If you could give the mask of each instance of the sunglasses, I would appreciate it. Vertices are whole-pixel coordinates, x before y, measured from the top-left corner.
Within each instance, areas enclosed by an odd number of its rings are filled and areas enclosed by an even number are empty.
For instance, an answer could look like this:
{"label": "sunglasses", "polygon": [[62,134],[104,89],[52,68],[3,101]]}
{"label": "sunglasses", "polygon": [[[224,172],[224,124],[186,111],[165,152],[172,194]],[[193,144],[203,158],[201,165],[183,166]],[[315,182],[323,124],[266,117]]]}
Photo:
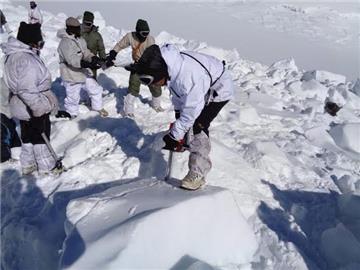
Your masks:
{"label": "sunglasses", "polygon": [[86,26],[90,27],[94,24],[91,22],[90,22],[85,21],[82,23]]}
{"label": "sunglasses", "polygon": [[139,75],[140,82],[144,85],[148,86],[149,85],[154,81],[154,76],[142,74],[143,75]]}
{"label": "sunglasses", "polygon": [[140,31],[139,34],[143,37],[147,37],[149,35],[149,31]]}

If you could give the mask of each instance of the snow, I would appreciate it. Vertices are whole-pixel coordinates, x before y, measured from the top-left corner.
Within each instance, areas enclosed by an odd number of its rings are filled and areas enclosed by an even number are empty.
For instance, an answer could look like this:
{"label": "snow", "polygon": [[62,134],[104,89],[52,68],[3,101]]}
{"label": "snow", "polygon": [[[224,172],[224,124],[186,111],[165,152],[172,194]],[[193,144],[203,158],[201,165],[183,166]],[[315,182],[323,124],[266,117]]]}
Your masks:
{"label": "snow", "polygon": [[[163,181],[167,168],[168,152],[161,150],[162,138],[174,116],[168,90],[164,89],[161,100],[166,112],[157,113],[149,107],[150,93],[144,86],[141,90],[141,96],[136,102],[135,119],[122,118],[120,114],[128,82],[128,72],[118,66],[99,72],[99,82],[104,88],[104,105],[111,115],[103,119],[95,112],[91,112],[85,104],[80,105],[80,116],[73,120],[52,118],[51,144],[68,169],[59,176],[22,176],[19,161],[1,163],[1,265],[5,269],[109,269],[150,267],[168,269],[359,269],[360,230],[359,226],[360,164],[359,134],[360,112],[359,79],[352,81],[346,72],[337,74],[331,65],[304,70],[303,58],[294,53],[271,62],[258,50],[258,62],[234,47],[252,44],[243,37],[243,43],[222,39],[230,45],[214,47],[205,42],[191,40],[187,35],[175,36],[171,30],[171,25],[156,36],[157,44],[174,43],[180,48],[204,52],[226,60],[236,87],[235,98],[226,105],[212,124],[210,132],[212,145],[211,158],[213,167],[207,178],[206,187],[194,193],[178,189],[178,182],[187,172],[188,153],[175,153],[174,169],[170,183]],[[273,30],[284,29],[285,33],[303,40],[299,45],[306,43],[307,32],[295,31],[299,25],[313,20],[309,28],[315,38],[322,38],[330,32],[317,32],[316,28],[329,21],[329,29],[336,27],[332,22],[340,22],[340,13],[308,4],[304,7],[292,0],[290,5],[267,3],[264,7],[269,13],[265,19],[274,23]],[[43,27],[46,41],[42,54],[53,77],[52,89],[58,97],[62,106],[65,93],[59,78],[56,31],[62,27],[67,16],[63,13],[55,15],[43,9],[45,22]],[[109,25],[98,12],[96,22],[109,50],[127,31]],[[353,10],[346,15],[338,26],[340,30],[327,38],[329,46],[337,46],[336,37],[343,37],[341,44],[348,53],[354,38],[352,30],[342,36],[340,28],[357,18],[358,12]],[[2,1],[1,6],[13,30],[27,15],[27,10],[9,1]],[[212,10],[233,16],[243,5],[236,2],[215,4]],[[324,112],[324,103],[329,100],[337,102],[341,107],[335,118]],[[129,51],[121,51],[117,58],[117,66],[131,61]],[[273,51],[291,50],[295,43],[284,39],[283,47],[277,47]],[[61,5],[68,15],[76,15],[76,4],[72,10]],[[163,7],[164,12],[169,8],[187,8],[183,2],[171,7]],[[214,29],[219,36],[230,32]],[[312,53],[324,48],[315,44]],[[340,61],[349,62],[345,53]],[[210,8],[200,2],[198,8]],[[288,20],[294,12],[294,23]],[[154,2],[155,9],[163,5]],[[1,40],[6,40],[6,35],[0,35]],[[311,62],[318,64],[318,59]]]}
{"label": "snow", "polygon": [[[74,226],[67,225],[68,235],[64,243],[64,252],[61,259],[63,267],[72,265],[66,269],[143,269],[148,268],[155,269],[170,269],[180,263],[188,256],[205,263],[225,267],[232,264],[245,264],[250,261],[257,247],[255,237],[248,224],[242,216],[230,192],[221,188],[209,187],[194,194],[182,191],[162,181],[149,179],[149,180],[134,181],[111,188],[101,193],[71,202],[68,207],[68,222]],[[74,258],[79,250],[78,233],[86,244],[87,251],[83,254],[78,254],[79,259],[73,263]]]}

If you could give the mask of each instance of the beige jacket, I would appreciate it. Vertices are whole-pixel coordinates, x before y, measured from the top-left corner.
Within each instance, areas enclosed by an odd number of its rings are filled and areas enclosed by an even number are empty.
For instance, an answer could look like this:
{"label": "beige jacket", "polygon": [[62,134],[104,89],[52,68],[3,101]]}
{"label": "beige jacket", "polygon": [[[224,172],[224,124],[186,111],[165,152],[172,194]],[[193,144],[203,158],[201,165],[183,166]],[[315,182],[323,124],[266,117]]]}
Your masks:
{"label": "beige jacket", "polygon": [[128,33],[117,43],[113,49],[114,50],[118,53],[121,50],[126,48],[130,46],[132,47],[132,57],[135,62],[137,62],[140,58],[145,50],[145,49],[154,44],[155,44],[155,39],[151,36],[149,35],[144,42],[140,43],[135,34],[135,32],[131,32],[129,33]]}
{"label": "beige jacket", "polygon": [[74,83],[84,83],[87,76],[90,76],[89,70],[81,67],[80,63],[82,59],[83,60],[90,62],[94,54],[91,53],[87,47],[86,42],[82,37],[76,38],[72,35],[68,35],[64,29],[58,31],[57,35],[61,40],[58,47],[58,52],[60,60],[60,72],[62,80],[67,82]]}

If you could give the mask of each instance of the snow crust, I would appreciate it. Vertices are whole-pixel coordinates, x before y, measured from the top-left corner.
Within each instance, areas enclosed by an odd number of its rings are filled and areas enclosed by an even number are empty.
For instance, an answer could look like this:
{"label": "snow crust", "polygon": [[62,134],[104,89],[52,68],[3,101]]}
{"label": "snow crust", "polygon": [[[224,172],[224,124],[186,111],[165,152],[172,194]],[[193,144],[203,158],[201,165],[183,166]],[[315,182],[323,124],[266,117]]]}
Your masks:
{"label": "snow crust", "polygon": [[[103,119],[86,107],[86,99],[80,107],[81,115],[72,121],[52,118],[51,143],[68,169],[58,177],[33,175],[23,178],[18,160],[1,164],[1,264],[4,269],[92,269],[119,269],[121,265],[182,269],[340,269],[359,269],[360,162],[359,139],[360,110],[359,81],[346,81],[344,76],[323,70],[303,70],[297,66],[298,58],[291,57],[277,61],[269,66],[244,59],[237,50],[227,50],[210,46],[206,43],[177,37],[165,31],[156,36],[157,44],[175,43],[179,48],[204,52],[225,60],[236,85],[235,97],[220,113],[211,126],[212,158],[213,168],[207,178],[206,189],[190,193],[177,189],[177,183],[187,172],[187,153],[175,154],[174,170],[170,184],[162,181],[166,173],[168,153],[161,150],[161,139],[174,117],[168,91],[164,89],[161,101],[166,112],[156,113],[148,106],[151,95],[144,86],[136,103],[135,119],[122,118],[120,114],[128,82],[128,72],[118,66],[99,73],[99,82],[104,88],[104,106],[111,116]],[[46,42],[42,55],[52,74],[53,80],[52,89],[62,103],[65,93],[59,78],[56,31],[63,26],[67,16],[63,13],[56,15],[43,11],[45,22],[43,26]],[[96,13],[96,20],[108,51],[127,31],[107,25],[100,13]],[[27,10],[8,1],[1,1],[2,8],[13,30],[27,16]],[[335,118],[324,112],[324,105],[329,99],[342,106]],[[129,51],[119,52],[116,62],[119,66],[131,61]],[[302,13],[279,6],[279,11]],[[0,35],[1,40],[6,40],[6,35]]]}

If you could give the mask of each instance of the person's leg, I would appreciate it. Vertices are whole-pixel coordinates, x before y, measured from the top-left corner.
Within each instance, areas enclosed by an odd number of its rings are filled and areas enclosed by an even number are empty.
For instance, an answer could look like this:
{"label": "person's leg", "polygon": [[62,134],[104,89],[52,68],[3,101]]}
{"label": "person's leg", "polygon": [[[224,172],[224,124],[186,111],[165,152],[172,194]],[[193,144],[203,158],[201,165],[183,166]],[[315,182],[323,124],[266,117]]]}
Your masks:
{"label": "person's leg", "polygon": [[63,84],[66,90],[66,97],[64,101],[64,105],[65,109],[72,117],[76,117],[78,115],[79,111],[80,91],[84,84],[82,83],[76,83],[64,82]]}
{"label": "person's leg", "polygon": [[103,102],[102,97],[103,89],[97,82],[97,81],[92,78],[86,78],[85,89],[87,92],[90,98],[91,102],[91,106],[92,110],[97,111],[99,112],[101,116],[105,117],[108,116],[108,112],[104,109],[103,108]]}
{"label": "person's leg", "polygon": [[185,177],[182,182],[182,187],[189,189],[196,189],[202,186],[205,182],[205,178],[210,170],[212,165],[209,155],[211,150],[211,146],[209,137],[209,133],[208,129],[211,123],[221,110],[228,101],[222,102],[213,102],[206,106],[205,106],[200,115],[196,120],[193,127],[193,131],[194,135],[192,139],[189,144],[190,151],[189,160],[188,167],[189,165],[189,173]]}
{"label": "person's leg", "polygon": [[33,135],[31,139],[33,144],[34,152],[35,159],[37,164],[39,173],[47,173],[54,169],[56,160],[54,159],[40,132],[41,129],[50,142],[51,125],[49,117],[49,113],[40,117],[30,119],[31,128],[33,129]]}
{"label": "person's leg", "polygon": [[161,112],[165,110],[161,107],[161,97],[162,91],[161,87],[157,86],[150,85],[149,88],[151,92],[152,96],[152,100],[150,104],[150,106],[157,112]]}
{"label": "person's leg", "polygon": [[20,121],[21,138],[22,142],[20,158],[20,163],[22,168],[22,172],[24,175],[29,174],[36,170],[37,166],[34,154],[33,145],[31,142],[32,130],[30,125],[30,121]]}
{"label": "person's leg", "polygon": [[140,89],[140,84],[141,84],[140,80],[136,74],[135,73],[131,73],[129,79],[129,83],[128,92],[126,96],[124,98],[124,107],[123,109],[125,116],[130,116],[130,117],[134,116],[134,104],[136,100],[136,99],[139,95]]}

